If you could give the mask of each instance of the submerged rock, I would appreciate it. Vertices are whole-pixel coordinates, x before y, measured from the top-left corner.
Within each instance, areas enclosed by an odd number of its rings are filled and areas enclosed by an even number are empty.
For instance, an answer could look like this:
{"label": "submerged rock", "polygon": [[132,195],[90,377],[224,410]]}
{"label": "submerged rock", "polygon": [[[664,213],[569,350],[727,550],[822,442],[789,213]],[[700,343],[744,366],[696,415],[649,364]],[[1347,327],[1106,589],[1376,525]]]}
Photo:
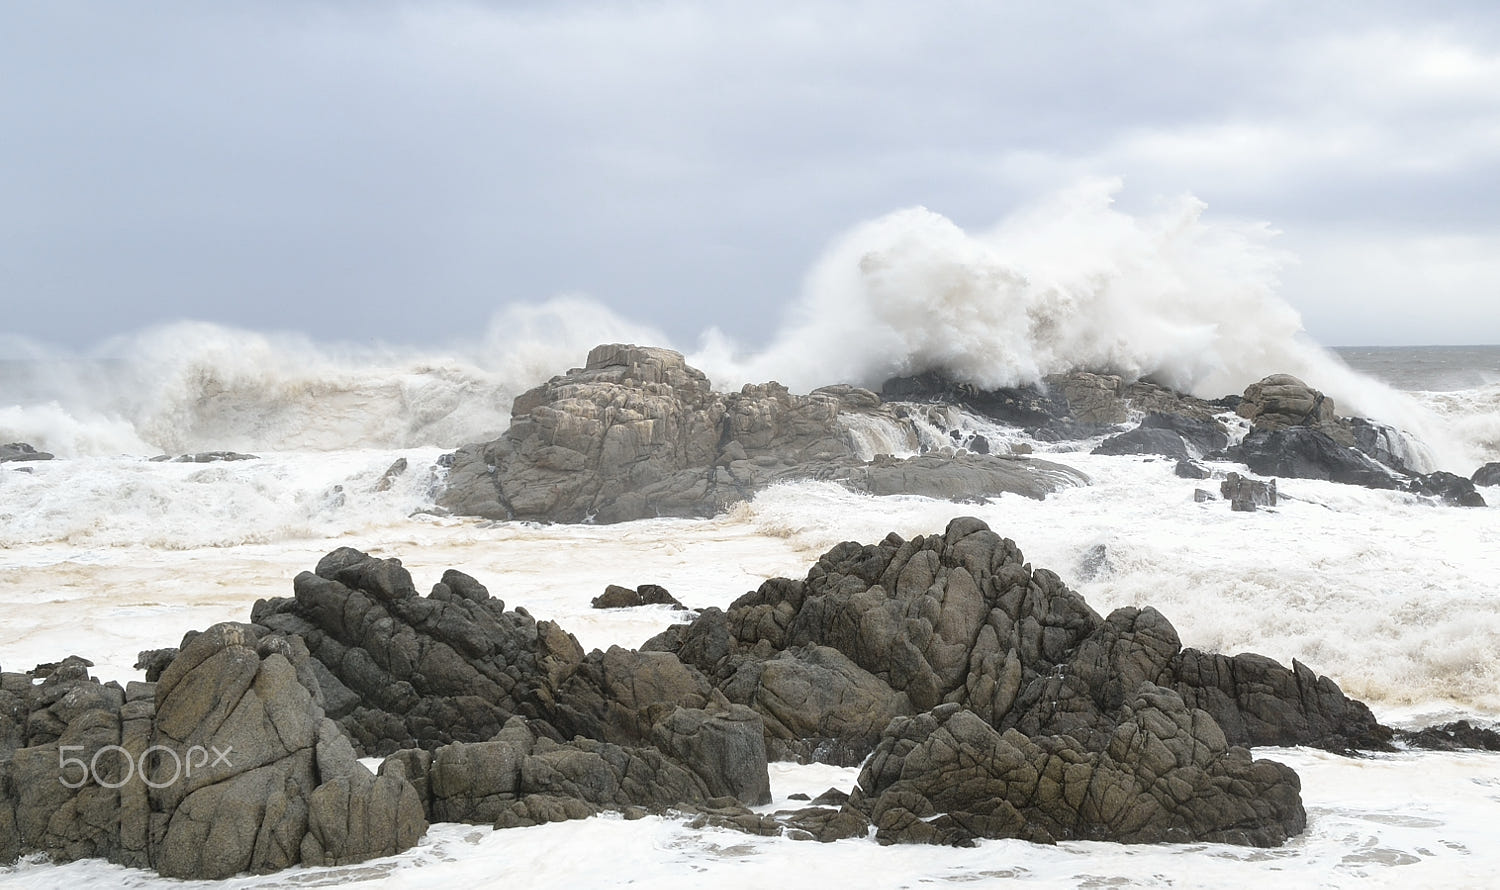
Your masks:
{"label": "submerged rock", "polygon": [[1253,512],[1260,507],[1273,507],[1277,505],[1278,497],[1276,482],[1273,478],[1269,483],[1244,477],[1237,473],[1230,473],[1220,487],[1221,497],[1230,501],[1232,510],[1243,512]]}

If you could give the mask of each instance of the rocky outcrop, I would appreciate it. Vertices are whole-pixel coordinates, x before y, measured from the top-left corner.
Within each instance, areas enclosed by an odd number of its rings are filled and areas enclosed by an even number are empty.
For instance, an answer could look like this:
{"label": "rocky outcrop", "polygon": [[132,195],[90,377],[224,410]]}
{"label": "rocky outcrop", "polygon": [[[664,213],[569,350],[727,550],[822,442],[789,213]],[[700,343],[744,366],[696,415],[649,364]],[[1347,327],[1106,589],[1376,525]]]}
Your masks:
{"label": "rocky outcrop", "polygon": [[[0,674],[0,857],[41,850],[61,859],[97,856],[179,877],[215,878],[297,864],[343,864],[397,852],[414,844],[428,822],[453,820],[507,827],[586,817],[604,810],[692,814],[690,823],[824,840],[863,835],[872,825],[884,842],[965,843],[979,836],[1278,844],[1304,824],[1296,777],[1283,766],[1250,759],[1247,746],[1311,744],[1339,751],[1389,748],[1391,734],[1327,678],[1256,655],[1228,656],[1183,649],[1171,624],[1153,609],[1122,608],[1102,618],[1054,574],[1027,564],[1017,547],[974,518],[958,518],[942,534],[834,547],[800,580],[772,578],[725,609],[711,609],[659,635],[639,652],[615,647],[585,655],[565,631],[505,606],[474,579],[450,570],[425,598],[400,562],[343,548],[295,579],[294,597],[257,603],[252,625],[225,624],[187,635],[179,648],[142,653],[157,683],[100,684],[72,657],[28,675]],[[769,801],[768,755],[856,764],[870,754],[853,795],[774,815],[746,809]],[[357,753],[391,753],[374,776],[357,763]],[[71,751],[113,753],[115,758],[66,759]],[[56,782],[60,766],[78,774],[72,786]]]}
{"label": "rocky outcrop", "polygon": [[1210,841],[1274,847],[1306,828],[1297,774],[1279,763],[1253,760],[1245,749],[1231,746],[1208,713],[1190,708],[1172,691],[1145,683],[1132,695],[1102,747],[1089,748],[1068,735],[1027,736],[1013,729],[1002,733],[953,703],[894,723],[864,769],[847,807],[868,816],[882,843],[966,844],[977,838],[1020,838],[1041,842],[1078,839],[1140,843]]}
{"label": "rocky outcrop", "polygon": [[1249,386],[1245,391],[1237,413],[1250,421],[1257,430],[1274,431],[1297,427],[1312,429],[1324,434],[1341,446],[1348,447],[1355,445],[1354,433],[1348,422],[1338,417],[1333,400],[1292,375],[1275,374]]}
{"label": "rocky outcrop", "polygon": [[499,519],[614,522],[650,516],[710,516],[780,480],[802,478],[829,479],[883,493],[943,493],[970,484],[983,486],[965,494],[985,497],[1012,490],[1037,497],[1063,484],[1082,484],[1083,476],[1043,462],[1008,461],[988,455],[934,456],[899,468],[868,466],[847,423],[854,417],[914,436],[902,415],[883,407],[876,393],[845,385],[820,388],[802,397],[775,383],[747,385],[737,393],[715,393],[704,375],[671,350],[615,344],[595,347],[585,365],[516,398],[511,429],[494,442],[467,446],[454,455],[440,505],[457,513]]}
{"label": "rocky outcrop", "polygon": [[0,463],[22,461],[31,461],[50,460],[54,459],[54,455],[47,452],[40,451],[30,444],[18,442],[0,445]]}
{"label": "rocky outcrop", "polygon": [[[822,557],[803,580],[773,579],[735,601],[727,611],[707,610],[690,625],[673,627],[642,647],[671,653],[702,671],[726,698],[759,711],[766,722],[768,748],[807,754],[822,749],[849,763],[870,751],[871,723],[948,703],[961,705],[998,730],[1018,728],[1027,733],[1106,733],[1114,724],[1118,709],[1142,682],[1163,686],[1215,716],[1233,745],[1266,744],[1267,726],[1274,724],[1300,744],[1379,748],[1390,741],[1366,707],[1343,696],[1330,681],[1250,655],[1230,659],[1181,648],[1172,626],[1154,610],[1120,610],[1103,620],[1053,573],[1028,565],[1014,544],[971,517],[952,521],[944,534],[904,540],[894,534],[875,545],[842,544]],[[879,715],[862,723],[859,714]]]}
{"label": "rocky outcrop", "polygon": [[219,624],[186,640],[157,683],[98,684],[79,661],[64,664],[35,686],[30,675],[5,674],[0,682],[0,775],[0,853],[7,857],[38,850],[60,861],[94,856],[172,877],[218,879],[246,871],[267,872],[299,864],[341,864],[397,853],[414,845],[427,826],[413,786],[394,777],[376,777],[357,762],[348,741],[325,716],[306,650],[300,641],[244,624]]}
{"label": "rocky outcrop", "polygon": [[1215,410],[1212,404],[1147,381],[1126,382],[1116,375],[1076,371],[1048,376],[1038,383],[988,390],[954,381],[936,372],[893,378],[883,384],[880,395],[887,400],[937,402],[960,406],[1001,423],[1021,427],[1034,437],[1052,441],[1089,438],[1109,431],[1135,414],[1158,414],[1185,417],[1200,421],[1212,421]]}
{"label": "rocky outcrop", "polygon": [[1390,472],[1357,450],[1340,444],[1324,432],[1306,426],[1291,426],[1274,430],[1256,429],[1247,434],[1240,444],[1227,452],[1232,458],[1245,464],[1252,472],[1266,476],[1323,480],[1381,489],[1394,489],[1398,484]]}
{"label": "rocky outcrop", "polygon": [[1476,470],[1471,479],[1474,485],[1486,487],[1500,485],[1500,462],[1490,462]]}
{"label": "rocky outcrop", "polygon": [[432,748],[454,742],[475,742],[489,739],[536,694],[536,689],[582,662],[584,652],[573,637],[551,622],[538,622],[522,609],[510,610],[474,578],[449,569],[427,597],[420,596],[399,560],[374,558],[351,548],[342,548],[321,559],[314,572],[303,572],[294,579],[294,597],[259,601],[251,614],[255,624],[302,639],[313,656],[315,674],[329,713],[364,755],[382,755],[407,747]]}

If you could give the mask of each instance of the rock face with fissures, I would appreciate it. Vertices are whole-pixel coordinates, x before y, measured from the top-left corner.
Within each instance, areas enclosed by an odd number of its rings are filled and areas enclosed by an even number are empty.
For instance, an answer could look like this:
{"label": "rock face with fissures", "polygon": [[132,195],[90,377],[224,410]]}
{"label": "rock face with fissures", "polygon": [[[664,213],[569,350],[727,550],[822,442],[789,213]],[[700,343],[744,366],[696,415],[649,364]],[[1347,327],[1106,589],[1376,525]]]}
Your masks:
{"label": "rock face with fissures", "polygon": [[495,441],[466,446],[455,453],[440,504],[456,513],[499,519],[614,522],[657,516],[710,516],[780,480],[814,478],[834,481],[870,494],[910,494],[969,499],[1012,493],[1039,498],[1060,487],[1085,484],[1087,479],[1069,467],[1031,458],[957,452],[865,461],[849,428],[850,418],[864,418],[896,431],[912,426],[909,418],[881,402],[877,393],[847,385],[827,386],[799,396],[775,382],[747,385],[736,393],[714,392],[706,376],[672,350],[614,344],[593,348],[585,366],[518,396],[513,405],[511,429]]}

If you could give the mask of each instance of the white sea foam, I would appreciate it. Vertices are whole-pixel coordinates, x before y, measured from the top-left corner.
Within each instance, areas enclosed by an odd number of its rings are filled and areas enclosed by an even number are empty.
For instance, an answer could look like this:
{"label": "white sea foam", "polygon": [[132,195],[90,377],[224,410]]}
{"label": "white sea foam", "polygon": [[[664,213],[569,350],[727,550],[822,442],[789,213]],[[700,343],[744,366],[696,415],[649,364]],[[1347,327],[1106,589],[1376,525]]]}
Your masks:
{"label": "white sea foam", "polygon": [[23,441],[65,457],[123,454],[144,455],[211,450],[269,451],[377,448],[451,447],[495,437],[509,425],[511,402],[518,394],[575,365],[599,342],[666,342],[658,331],[627,321],[585,297],[564,296],[536,305],[510,305],[497,312],[484,336],[440,350],[315,343],[300,335],[252,332],[197,322],[181,322],[114,339],[85,356],[53,354],[36,345],[8,341],[0,389],[0,441]]}

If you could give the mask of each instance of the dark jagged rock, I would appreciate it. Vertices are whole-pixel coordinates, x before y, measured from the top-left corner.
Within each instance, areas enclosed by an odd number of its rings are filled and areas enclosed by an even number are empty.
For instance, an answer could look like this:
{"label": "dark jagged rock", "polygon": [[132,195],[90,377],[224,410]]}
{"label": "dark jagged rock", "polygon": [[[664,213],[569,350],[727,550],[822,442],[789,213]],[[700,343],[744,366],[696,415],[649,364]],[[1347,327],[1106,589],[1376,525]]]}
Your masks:
{"label": "dark jagged rock", "polygon": [[1470,480],[1477,486],[1493,486],[1500,485],[1500,462],[1490,462],[1476,470]]}
{"label": "dark jagged rock", "polygon": [[612,584],[607,586],[605,592],[591,601],[591,607],[597,609],[627,608],[645,605],[669,605],[676,609],[685,611],[686,607],[661,586],[653,584],[644,584],[635,589]]}
{"label": "dark jagged rock", "polygon": [[1416,731],[1396,732],[1396,740],[1410,747],[1428,750],[1447,751],[1475,750],[1500,751],[1500,732],[1490,728],[1477,727],[1465,719]]}
{"label": "dark jagged rock", "polygon": [[[1024,724],[1049,733],[1062,725],[1042,711],[1066,701],[1080,717],[1065,731],[1106,730],[1118,705],[1140,682],[1166,686],[1221,720],[1231,744],[1325,744],[1338,750],[1386,745],[1368,709],[1344,697],[1332,682],[1252,655],[1227,660],[1180,648],[1171,626],[1151,609],[1152,622],[1123,631],[1116,626],[1133,613],[1118,613],[1105,622],[1048,570],[1032,570],[1010,540],[1000,538],[976,518],[960,518],[943,534],[904,540],[893,534],[877,545],[842,544],[822,556],[804,580],[772,579],[723,610],[709,609],[690,625],[673,627],[642,647],[672,653],[701,670],[729,700],[757,709],[767,722],[768,749],[800,755],[816,744],[838,751],[845,762],[869,750],[870,725],[909,712],[918,714],[945,702],[963,705],[1000,730]],[[1272,725],[1297,742],[1265,741]],[[881,694],[881,684],[901,697]]]}
{"label": "dark jagged rock", "polygon": [[1048,441],[1080,440],[1100,435],[1128,419],[1131,411],[1182,416],[1212,422],[1213,408],[1206,402],[1145,380],[1127,384],[1119,376],[1076,371],[1046,377],[1040,383],[989,390],[951,380],[939,373],[928,372],[909,377],[890,378],[882,387],[881,394],[886,399],[954,404],[1002,423],[1024,428],[1031,436]]}
{"label": "dark jagged rock", "polygon": [[851,424],[873,424],[905,438],[914,451],[917,439],[910,417],[882,405],[876,393],[850,386],[823,387],[801,397],[774,382],[743,387],[737,394],[713,392],[705,375],[671,350],[611,344],[592,349],[585,366],[516,397],[511,428],[497,441],[463,447],[455,456],[438,504],[456,513],[498,519],[614,522],[657,516],[711,516],[779,481],[810,478],[834,480],[868,492],[943,495],[961,484],[981,484],[980,496],[1008,491],[1043,494],[1062,485],[1086,484],[1083,476],[1045,462],[1017,463],[977,454],[907,461],[899,470],[885,465],[867,467]]}
{"label": "dark jagged rock", "polygon": [[1413,464],[1408,444],[1400,431],[1395,427],[1364,418],[1355,417],[1350,419],[1355,448],[1384,465],[1404,474],[1417,474],[1417,469]]}
{"label": "dark jagged rock", "polygon": [[294,579],[295,597],[258,601],[251,615],[257,624],[304,639],[318,666],[316,673],[332,716],[365,754],[383,755],[404,747],[435,747],[457,741],[483,741],[493,736],[545,682],[581,661],[583,654],[575,639],[551,622],[538,622],[522,610],[509,611],[476,580],[450,569],[427,597],[418,596],[410,576],[397,559],[381,560],[345,547],[322,559],[315,573],[303,572]]}
{"label": "dark jagged rock", "polygon": [[976,838],[1022,838],[1043,843],[1069,839],[1111,840],[1135,843],[1206,841],[1275,847],[1304,829],[1306,821],[1296,773],[1272,761],[1253,761],[1247,751],[1230,745],[1208,714],[1188,708],[1175,692],[1145,683],[1122,706],[1119,722],[1100,747],[1090,749],[1069,736],[1026,736],[1012,729],[1002,733],[954,703],[894,723],[863,770],[848,807],[869,817],[882,843],[970,844]]}
{"label": "dark jagged rock", "polygon": [[0,445],[0,463],[23,461],[35,461],[52,460],[55,456],[51,453],[40,451],[30,444],[18,442]]}
{"label": "dark jagged rock", "polygon": [[1220,492],[1223,498],[1230,501],[1232,511],[1253,512],[1260,507],[1276,507],[1278,500],[1276,480],[1272,479],[1269,483],[1244,477],[1237,473],[1229,473],[1225,480],[1221,483]]}
{"label": "dark jagged rock", "polygon": [[1470,507],[1485,507],[1486,503],[1483,497],[1476,491],[1474,482],[1452,473],[1439,471],[1415,477],[1407,484],[1407,490],[1413,493],[1439,498],[1448,504]]}
{"label": "dark jagged rock", "polygon": [[1260,475],[1332,481],[1380,489],[1395,489],[1396,482],[1388,471],[1357,450],[1342,445],[1322,432],[1305,426],[1291,426],[1270,431],[1259,429],[1252,430],[1237,447],[1228,450],[1228,454]]}
{"label": "dark jagged rock", "polygon": [[1154,454],[1186,460],[1222,450],[1228,443],[1228,436],[1221,423],[1214,419],[1200,419],[1178,414],[1151,413],[1145,416],[1137,428],[1107,439],[1093,451],[1097,454],[1113,455],[1136,454]]}

